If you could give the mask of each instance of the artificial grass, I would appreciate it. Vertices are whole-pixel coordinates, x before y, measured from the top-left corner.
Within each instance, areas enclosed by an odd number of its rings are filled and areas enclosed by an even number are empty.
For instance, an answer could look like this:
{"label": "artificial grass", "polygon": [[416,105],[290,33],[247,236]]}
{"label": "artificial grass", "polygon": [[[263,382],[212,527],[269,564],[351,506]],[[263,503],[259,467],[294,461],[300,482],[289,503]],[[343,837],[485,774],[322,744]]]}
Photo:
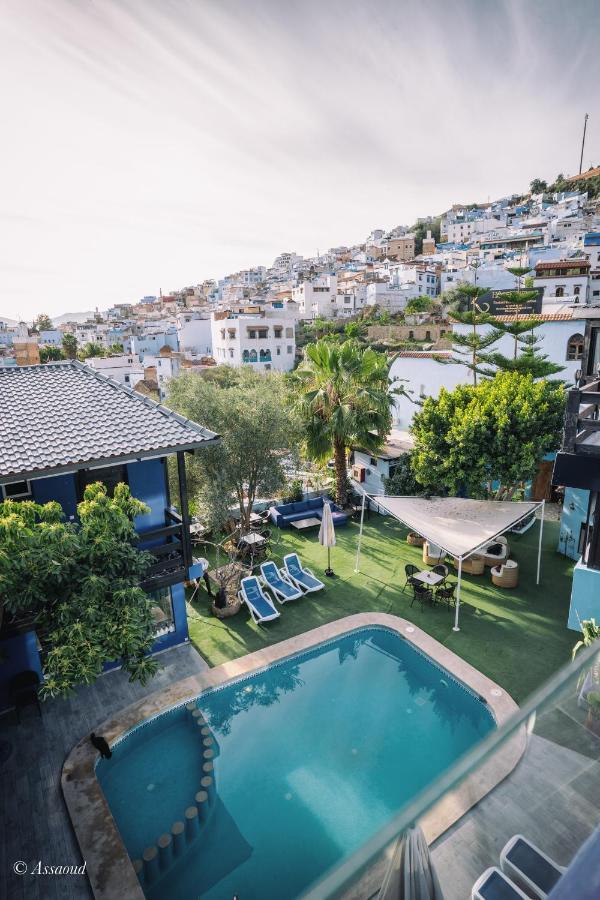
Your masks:
{"label": "artificial grass", "polygon": [[[347,615],[368,611],[379,611],[406,617],[505,688],[519,704],[568,660],[577,636],[566,628],[573,563],[556,552],[559,523],[545,522],[540,586],[535,584],[539,531],[537,525],[522,536],[508,535],[512,555],[520,564],[519,588],[510,591],[492,586],[488,568],[484,576],[462,576],[460,632],[452,632],[454,611],[441,606],[420,608],[418,602],[410,609],[411,591],[403,592],[405,563],[413,563],[424,569],[420,548],[406,544],[406,530],[394,520],[373,515],[364,527],[360,573],[354,574],[358,527],[354,521],[336,531],[337,546],[331,550],[335,578],[322,578],[327,589],[278,607],[282,617],[262,627],[253,623],[245,607],[234,617],[221,621],[211,615],[208,595],[202,586],[188,612],[190,638],[206,662],[214,666]],[[284,554],[295,550],[319,578],[326,566],[327,550],[319,545],[316,531],[300,534],[290,529],[273,529],[273,558],[280,564]]]}

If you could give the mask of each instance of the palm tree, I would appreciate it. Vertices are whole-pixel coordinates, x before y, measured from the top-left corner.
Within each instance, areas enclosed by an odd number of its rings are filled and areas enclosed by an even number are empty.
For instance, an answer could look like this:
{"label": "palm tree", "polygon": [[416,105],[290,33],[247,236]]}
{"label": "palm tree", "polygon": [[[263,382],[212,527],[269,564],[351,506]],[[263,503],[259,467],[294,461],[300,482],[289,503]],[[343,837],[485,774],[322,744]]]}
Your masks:
{"label": "palm tree", "polygon": [[343,506],[347,503],[349,488],[347,473],[347,451],[353,444],[371,452],[378,451],[391,427],[394,396],[405,393],[404,389],[390,384],[389,373],[391,362],[385,355],[369,348],[363,348],[355,339],[339,344],[321,340],[306,347],[304,360],[293,374],[292,380],[297,389],[297,406],[305,427],[307,449],[310,456],[323,461],[332,455],[335,461],[336,501]]}
{"label": "palm tree", "polygon": [[77,354],[77,346],[78,348],[77,340],[74,334],[70,333],[65,333],[62,338],[62,349],[68,359],[75,359]]}

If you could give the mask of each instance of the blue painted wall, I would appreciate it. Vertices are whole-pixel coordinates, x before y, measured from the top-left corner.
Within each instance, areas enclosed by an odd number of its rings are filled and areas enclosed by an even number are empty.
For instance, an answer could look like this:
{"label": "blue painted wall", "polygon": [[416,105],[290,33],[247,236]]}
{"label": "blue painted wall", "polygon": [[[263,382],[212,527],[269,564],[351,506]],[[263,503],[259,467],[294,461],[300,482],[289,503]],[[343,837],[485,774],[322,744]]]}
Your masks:
{"label": "blue painted wall", "polygon": [[164,512],[167,505],[166,464],[162,459],[149,459],[126,465],[129,486],[133,496],[145,502],[150,508],[150,513],[135,518],[135,527],[139,533],[161,527],[165,524],[165,517]]}
{"label": "blue painted wall", "polygon": [[572,589],[568,623],[569,630],[581,631],[579,621],[592,618],[600,623],[600,570],[588,568],[580,560],[574,568]]}
{"label": "blue painted wall", "polygon": [[31,486],[33,499],[40,504],[55,501],[59,502],[63,509],[67,519],[75,519],[77,514],[77,498],[75,477],[72,473],[53,477],[33,480]]}
{"label": "blue painted wall", "polygon": [[589,491],[576,488],[566,487],[565,492],[560,524],[559,540],[557,548],[559,552],[577,561],[580,556],[578,547],[581,524],[586,521],[589,498]]}
{"label": "blue painted wall", "polygon": [[28,670],[38,671],[40,682],[43,678],[40,659],[37,647],[37,639],[34,631],[28,631],[0,641],[0,652],[3,660],[0,667],[0,711],[6,710],[9,706],[9,685],[12,678],[16,675]]}

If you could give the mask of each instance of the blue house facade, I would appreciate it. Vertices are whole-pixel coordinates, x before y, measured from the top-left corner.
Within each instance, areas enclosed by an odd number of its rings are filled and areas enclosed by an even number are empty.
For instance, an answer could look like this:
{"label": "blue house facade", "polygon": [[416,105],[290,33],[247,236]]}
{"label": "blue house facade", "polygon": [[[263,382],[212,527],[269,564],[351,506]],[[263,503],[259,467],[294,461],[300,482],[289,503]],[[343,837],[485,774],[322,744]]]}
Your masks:
{"label": "blue house facade", "polygon": [[[155,556],[141,585],[151,598],[156,630],[154,653],[188,640],[184,582],[198,574],[191,552],[185,458],[219,439],[217,435],[75,361],[63,363],[7,369],[0,372],[0,499],[33,500],[41,504],[56,500],[62,507],[66,520],[77,522],[77,506],[87,485],[101,480],[111,493],[117,483],[127,483],[133,496],[146,503],[150,510],[135,521],[140,547]],[[1,639],[11,641],[11,667],[2,671],[2,681],[14,674],[13,667],[42,669],[32,663],[32,632],[5,629]],[[179,497],[170,498],[167,465],[169,455],[177,460]]]}
{"label": "blue house facade", "polygon": [[568,397],[562,448],[557,455],[553,473],[553,484],[566,486],[561,522],[559,550],[577,561],[574,570],[568,624],[569,628],[579,631],[581,621],[592,618],[600,623],[600,325],[596,319],[587,323],[579,385],[568,392]]}

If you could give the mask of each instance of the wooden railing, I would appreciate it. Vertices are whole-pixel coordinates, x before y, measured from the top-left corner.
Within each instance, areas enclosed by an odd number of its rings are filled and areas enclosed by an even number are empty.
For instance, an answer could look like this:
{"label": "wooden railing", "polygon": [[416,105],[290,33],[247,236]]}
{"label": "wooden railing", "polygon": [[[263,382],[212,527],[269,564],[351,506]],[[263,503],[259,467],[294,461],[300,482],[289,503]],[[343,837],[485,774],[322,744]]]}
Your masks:
{"label": "wooden railing", "polygon": [[562,451],[569,453],[584,453],[596,455],[600,455],[600,441],[592,443],[587,440],[600,431],[600,381],[594,381],[582,387],[573,388],[568,391]]}

